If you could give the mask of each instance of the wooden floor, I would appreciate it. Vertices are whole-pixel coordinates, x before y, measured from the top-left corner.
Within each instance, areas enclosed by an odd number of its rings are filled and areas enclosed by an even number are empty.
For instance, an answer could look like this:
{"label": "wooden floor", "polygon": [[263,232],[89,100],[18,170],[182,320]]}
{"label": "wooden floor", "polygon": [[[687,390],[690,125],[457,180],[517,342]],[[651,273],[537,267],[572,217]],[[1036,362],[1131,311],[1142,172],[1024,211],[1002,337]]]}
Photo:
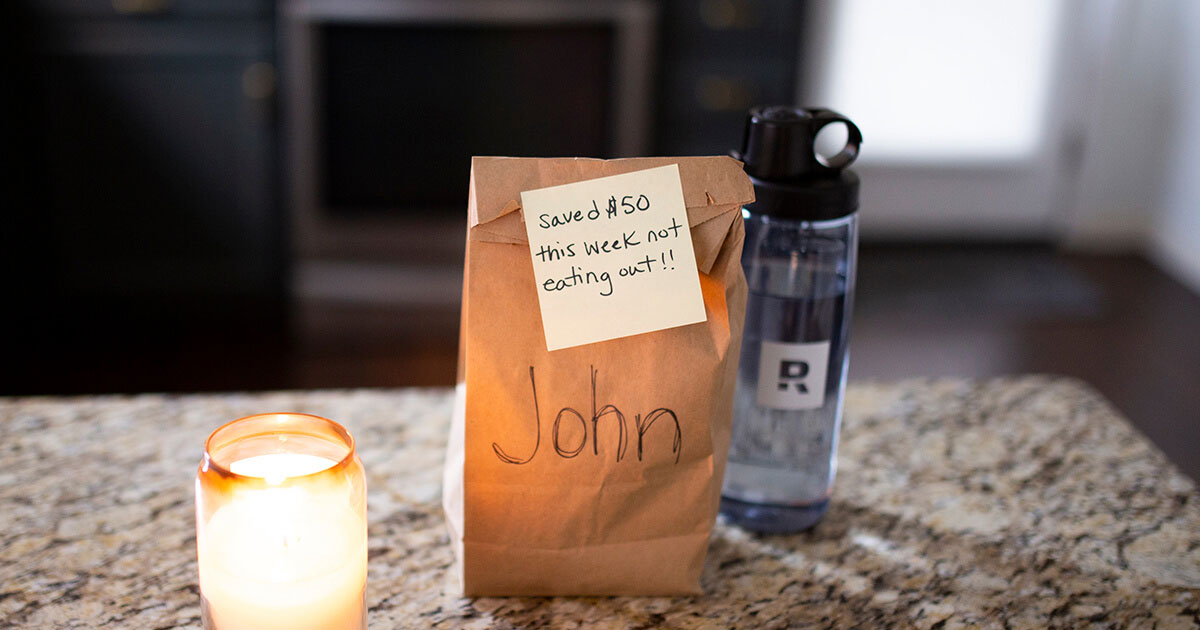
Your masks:
{"label": "wooden floor", "polygon": [[[872,246],[863,246],[851,346],[851,380],[893,379],[917,376],[988,376],[1037,372],[1075,376],[1096,387],[1194,479],[1200,479],[1200,299],[1138,256],[1109,257],[1061,254],[1046,246]],[[415,308],[302,302],[289,307],[290,322],[284,326],[191,326],[164,333],[147,329],[147,317],[131,328],[113,322],[103,341],[81,343],[77,336],[60,345],[16,346],[6,359],[0,394],[60,394],[153,391],[206,391],[293,388],[451,385],[455,372],[458,314],[456,306]]]}
{"label": "wooden floor", "polygon": [[914,250],[910,248],[877,248],[865,250],[860,271],[859,299],[851,346],[851,379],[889,379],[907,376],[986,376],[1026,373],[1066,374],[1087,381],[1109,399],[1193,479],[1200,479],[1200,298],[1138,256],[1102,257],[1056,254],[1052,250],[1016,248]]}

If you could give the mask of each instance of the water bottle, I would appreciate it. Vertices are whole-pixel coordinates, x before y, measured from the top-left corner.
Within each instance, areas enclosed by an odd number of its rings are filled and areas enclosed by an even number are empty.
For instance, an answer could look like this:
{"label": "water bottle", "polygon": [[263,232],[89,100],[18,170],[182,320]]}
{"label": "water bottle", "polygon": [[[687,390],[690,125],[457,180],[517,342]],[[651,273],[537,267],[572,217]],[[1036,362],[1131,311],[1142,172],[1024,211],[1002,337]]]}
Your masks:
{"label": "water bottle", "polygon": [[[732,437],[720,508],[727,521],[754,531],[791,532],[812,528],[826,512],[836,470],[836,452],[847,372],[849,332],[856,270],[859,177],[845,168],[856,159],[862,134],[850,120],[830,110],[771,106],[750,110],[741,149],[733,155],[742,161],[755,186],[756,201],[742,209],[747,233],[742,259],[749,289],[745,325],[735,397]],[[841,151],[827,158],[817,155],[814,140],[821,129],[836,122],[845,126],[847,139]]]}

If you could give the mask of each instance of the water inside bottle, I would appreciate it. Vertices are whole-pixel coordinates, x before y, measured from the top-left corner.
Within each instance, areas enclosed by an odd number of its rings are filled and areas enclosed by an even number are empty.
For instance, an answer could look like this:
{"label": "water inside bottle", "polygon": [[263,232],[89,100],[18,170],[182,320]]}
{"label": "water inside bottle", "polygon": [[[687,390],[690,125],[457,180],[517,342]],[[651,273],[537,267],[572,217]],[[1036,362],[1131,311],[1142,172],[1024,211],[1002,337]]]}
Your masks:
{"label": "water inside bottle", "polygon": [[[846,277],[831,271],[818,271],[810,275],[802,297],[776,295],[752,290],[749,297],[737,387],[735,392],[733,431],[720,511],[733,522],[758,531],[795,531],[811,527],[821,518],[828,503],[836,467],[836,456],[847,355]],[[761,348],[763,340],[793,343],[830,342],[823,406],[799,410],[781,410],[759,407],[757,396]]]}

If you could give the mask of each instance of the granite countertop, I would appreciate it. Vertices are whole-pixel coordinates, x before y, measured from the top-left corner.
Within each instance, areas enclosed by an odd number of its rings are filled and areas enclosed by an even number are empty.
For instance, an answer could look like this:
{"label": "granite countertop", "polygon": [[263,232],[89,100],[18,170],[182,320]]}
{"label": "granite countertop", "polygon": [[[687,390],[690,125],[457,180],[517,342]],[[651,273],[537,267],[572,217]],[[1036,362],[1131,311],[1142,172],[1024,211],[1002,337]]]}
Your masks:
{"label": "granite countertop", "polygon": [[337,419],[356,435],[369,483],[370,561],[367,598],[371,628],[779,628],[783,627],[1200,628],[1200,496],[1193,485],[1090,388],[1076,381],[1037,376],[986,381],[940,380],[852,386],[848,394],[838,480],[830,513],[813,532],[790,536],[757,536],[720,524],[714,536],[703,581],[707,596],[678,598],[458,598],[448,570],[453,560],[440,508],[441,465],[451,402],[449,390],[377,390],[0,400],[0,628],[200,628],[191,484],[205,436],[228,419],[269,410],[305,411]]}

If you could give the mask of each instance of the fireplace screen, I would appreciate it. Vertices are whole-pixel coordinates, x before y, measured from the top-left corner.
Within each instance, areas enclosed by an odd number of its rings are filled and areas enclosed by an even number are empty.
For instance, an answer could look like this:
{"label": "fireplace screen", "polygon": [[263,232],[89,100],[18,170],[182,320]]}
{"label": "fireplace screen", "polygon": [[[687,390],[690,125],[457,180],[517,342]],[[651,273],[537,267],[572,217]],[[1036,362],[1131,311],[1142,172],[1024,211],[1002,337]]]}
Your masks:
{"label": "fireplace screen", "polygon": [[461,215],[466,202],[469,159],[471,155],[576,156],[610,157],[616,152],[613,117],[615,27],[611,23],[475,25],[456,23],[432,25],[334,23],[321,25],[316,93],[319,140],[316,153],[320,207],[332,218],[384,213],[397,216],[427,213]]}

